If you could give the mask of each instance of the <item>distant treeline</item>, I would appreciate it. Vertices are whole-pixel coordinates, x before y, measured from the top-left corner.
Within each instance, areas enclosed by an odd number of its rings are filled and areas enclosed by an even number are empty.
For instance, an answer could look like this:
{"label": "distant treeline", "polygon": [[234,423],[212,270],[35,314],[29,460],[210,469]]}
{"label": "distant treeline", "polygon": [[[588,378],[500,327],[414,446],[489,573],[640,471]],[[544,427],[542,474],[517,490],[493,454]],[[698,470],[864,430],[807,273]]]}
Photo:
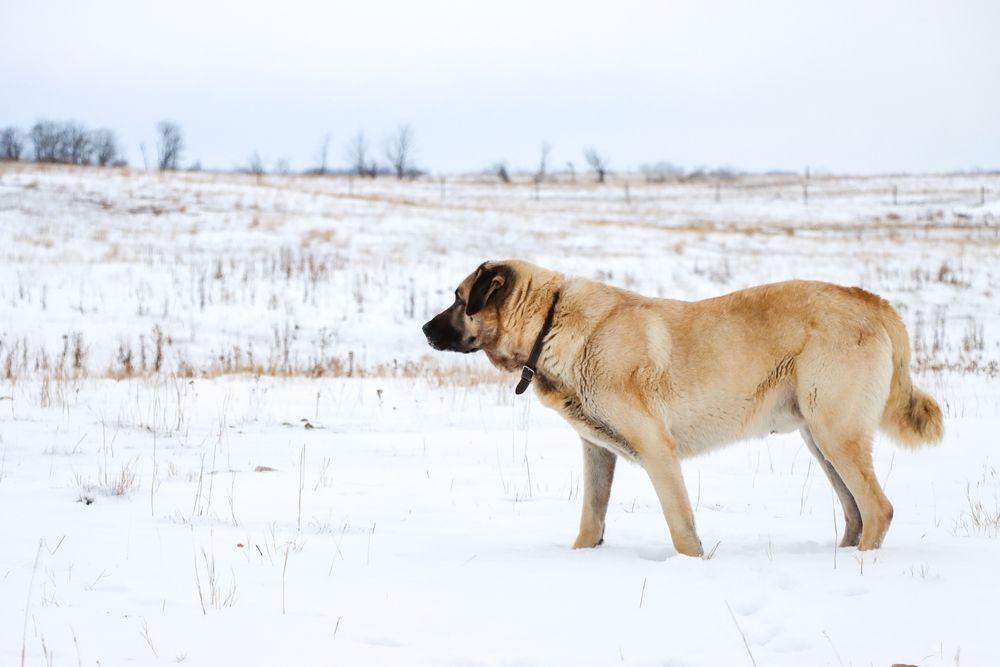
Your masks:
{"label": "distant treeline", "polygon": [[[42,163],[81,165],[94,165],[102,167],[122,167],[128,164],[114,131],[106,128],[90,129],[75,121],[55,121],[40,119],[27,131],[11,126],[0,129],[0,160],[13,161],[31,161]],[[168,120],[157,124],[157,167],[161,170],[174,170],[178,168],[184,145],[180,127]],[[145,160],[145,146],[143,152]]]}
{"label": "distant treeline", "polygon": [[[0,161],[30,161],[41,163],[122,167],[128,164],[115,132],[109,129],[90,129],[75,121],[55,121],[40,119],[27,131],[15,126],[0,128]],[[347,173],[374,179],[381,175],[393,175],[400,179],[417,177],[424,173],[414,164],[413,130],[409,125],[403,125],[384,142],[384,162],[377,159],[364,133],[360,131],[348,141],[345,150],[346,167],[338,169],[329,165],[330,134],[323,138],[315,158],[317,164],[302,173],[317,175]],[[186,147],[180,126],[170,121],[162,121],[156,125],[157,144],[155,156],[148,156],[145,144],[140,144],[144,166],[150,168],[150,157],[155,157],[155,168],[164,171],[181,170],[182,156]],[[278,160],[270,170],[256,151],[245,164],[233,168],[237,170],[259,176],[271,172],[283,174],[291,173],[287,160]],[[199,162],[188,164],[187,169],[196,171],[202,169]]]}
{"label": "distant treeline", "polygon": [[[75,121],[53,121],[42,119],[26,131],[13,126],[0,129],[0,160],[110,167],[122,167],[128,164],[114,131],[105,128],[89,129]],[[358,132],[345,143],[342,167],[332,166],[329,161],[331,134],[325,135],[320,142],[310,167],[300,172],[309,175],[347,174],[372,179],[382,176],[394,176],[398,179],[411,179],[426,174],[415,162],[414,133],[411,126],[404,124],[383,140],[381,155],[374,150],[364,132]],[[170,171],[184,168],[194,171],[202,169],[198,161],[182,167],[182,156],[186,147],[180,125],[169,121],[156,124],[156,155],[148,155],[145,144],[140,144],[144,167]],[[642,164],[638,171],[651,183],[700,179],[727,180],[747,173],[728,167],[686,169],[668,162]],[[536,168],[515,172],[530,178],[537,184],[550,180],[577,180],[577,170],[573,162],[567,161],[562,169],[553,169],[550,164],[551,144],[543,141],[539,147],[539,160]],[[235,166],[233,170],[255,175],[259,178],[268,173],[291,174],[288,160],[279,159],[270,166],[255,151],[244,164]],[[595,148],[588,147],[583,150],[583,160],[597,182],[603,183],[612,172],[607,157]],[[511,182],[513,173],[504,161],[494,163],[482,172],[493,176],[505,183]],[[790,174],[794,172],[767,172],[771,174]]]}
{"label": "distant treeline", "polygon": [[32,160],[36,162],[81,165],[114,166],[124,166],[126,163],[122,155],[118,141],[114,132],[105,128],[91,130],[76,122],[71,121],[61,122],[39,120],[26,132],[16,127],[7,127],[0,130],[0,159],[18,161]]}

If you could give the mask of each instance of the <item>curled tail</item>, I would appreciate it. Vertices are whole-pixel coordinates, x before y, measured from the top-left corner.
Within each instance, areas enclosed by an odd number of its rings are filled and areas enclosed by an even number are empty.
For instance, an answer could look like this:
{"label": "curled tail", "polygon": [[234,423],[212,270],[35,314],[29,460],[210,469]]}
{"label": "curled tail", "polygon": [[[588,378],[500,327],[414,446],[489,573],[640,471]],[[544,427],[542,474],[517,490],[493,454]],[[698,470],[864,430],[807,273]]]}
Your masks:
{"label": "curled tail", "polygon": [[927,393],[913,386],[910,375],[910,347],[905,325],[892,307],[887,304],[883,311],[883,322],[892,344],[893,371],[889,396],[882,416],[881,429],[903,446],[912,448],[936,444],[942,439],[944,431],[942,412],[934,398]]}

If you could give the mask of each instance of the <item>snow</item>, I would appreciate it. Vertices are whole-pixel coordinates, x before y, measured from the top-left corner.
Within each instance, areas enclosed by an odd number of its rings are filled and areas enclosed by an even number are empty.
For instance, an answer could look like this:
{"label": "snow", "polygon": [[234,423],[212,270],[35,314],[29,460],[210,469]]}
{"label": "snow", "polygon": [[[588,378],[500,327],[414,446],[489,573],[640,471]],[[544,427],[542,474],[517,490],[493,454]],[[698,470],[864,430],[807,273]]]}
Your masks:
{"label": "snow", "polygon": [[[506,187],[473,179],[450,179],[442,202],[439,183],[290,178],[254,179],[216,174],[148,175],[128,172],[4,166],[0,172],[0,509],[0,664],[52,664],[117,664],[700,665],[999,664],[994,624],[1000,581],[1000,478],[997,471],[1000,217],[996,176],[814,178],[806,206],[797,180],[756,177],[722,185],[717,203],[714,184],[631,184],[627,202],[619,185],[563,184]],[[805,276],[861,285],[894,301],[912,331],[918,383],[938,398],[947,416],[942,446],[910,453],[878,439],[875,465],[896,513],[884,547],[876,553],[834,548],[842,521],[834,494],[797,435],[770,436],[685,462],[684,471],[708,561],[676,556],[651,486],[640,467],[619,464],[602,547],[573,552],[581,492],[579,440],[562,421],[480,358],[432,354],[418,326],[446,303],[457,282],[484,259],[518,256],[655,295],[700,298],[771,280]],[[85,351],[81,365],[59,355],[76,333]],[[257,374],[231,360],[237,347],[268,372]],[[153,372],[154,326],[164,335],[162,368]],[[127,373],[120,353],[132,349],[132,371]]]}

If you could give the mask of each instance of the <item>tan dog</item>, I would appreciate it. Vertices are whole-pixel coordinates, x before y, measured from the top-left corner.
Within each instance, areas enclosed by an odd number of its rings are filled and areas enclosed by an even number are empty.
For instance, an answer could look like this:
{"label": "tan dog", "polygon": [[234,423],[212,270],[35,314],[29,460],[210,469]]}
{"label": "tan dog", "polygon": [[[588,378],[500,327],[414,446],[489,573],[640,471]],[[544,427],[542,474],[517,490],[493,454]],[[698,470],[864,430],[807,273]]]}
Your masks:
{"label": "tan dog", "polygon": [[[529,363],[533,347],[541,347],[534,364],[536,392],[543,404],[559,412],[583,438],[584,496],[579,532],[574,548],[600,545],[617,455],[636,461],[646,470],[656,490],[677,552],[692,556],[703,555],[680,465],[680,460],[741,439],[798,429],[823,468],[844,507],[845,531],[840,546],[879,548],[894,513],[875,476],[871,453],[873,435],[879,427],[905,446],[935,443],[943,437],[942,413],[933,398],[911,385],[909,340],[901,318],[887,302],[867,291],[818,282],[794,281],[761,286],[698,302],[653,299],[581,278],[569,277],[519,260],[484,263],[458,286],[455,303],[423,326],[429,343],[436,349],[466,352],[484,351],[495,366],[514,371]],[[524,387],[532,375],[525,371]]]}

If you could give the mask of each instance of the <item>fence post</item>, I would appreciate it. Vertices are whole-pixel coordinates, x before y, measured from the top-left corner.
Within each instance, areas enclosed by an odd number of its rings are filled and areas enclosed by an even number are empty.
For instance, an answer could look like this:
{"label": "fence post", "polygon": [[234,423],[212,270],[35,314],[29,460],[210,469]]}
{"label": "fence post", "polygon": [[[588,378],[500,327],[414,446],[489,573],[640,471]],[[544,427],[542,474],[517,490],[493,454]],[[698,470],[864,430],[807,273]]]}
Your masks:
{"label": "fence post", "polygon": [[444,202],[446,195],[446,180],[443,175],[440,180],[440,189],[441,201]]}
{"label": "fence post", "polygon": [[980,193],[980,204],[981,206],[985,205],[985,186],[981,184]]}
{"label": "fence post", "polygon": [[624,185],[624,194],[626,203],[629,204],[630,202],[630,196],[629,183],[626,181]]}
{"label": "fence post", "polygon": [[802,191],[803,189],[803,203],[808,206],[808,182],[803,182]]}
{"label": "fence post", "polygon": [[717,181],[715,184],[715,201],[716,203],[720,202],[721,198],[721,182]]}
{"label": "fence post", "polygon": [[348,184],[349,196],[353,196],[353,174],[348,173]]}
{"label": "fence post", "polygon": [[892,193],[893,205],[896,206],[898,202],[898,188],[896,184],[892,184]]}

